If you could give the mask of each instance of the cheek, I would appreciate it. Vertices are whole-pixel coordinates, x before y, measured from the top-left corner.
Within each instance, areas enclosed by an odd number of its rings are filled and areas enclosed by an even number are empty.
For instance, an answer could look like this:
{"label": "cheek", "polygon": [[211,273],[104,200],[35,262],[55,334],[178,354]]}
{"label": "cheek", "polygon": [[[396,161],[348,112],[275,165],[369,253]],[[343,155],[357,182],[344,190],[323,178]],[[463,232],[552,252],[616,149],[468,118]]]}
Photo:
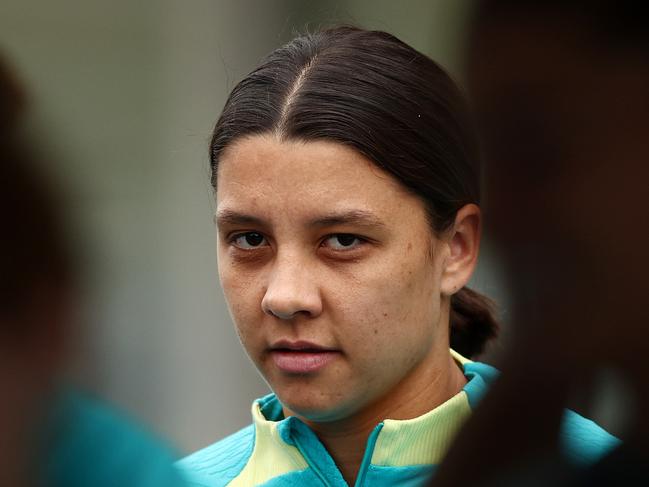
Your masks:
{"label": "cheek", "polygon": [[418,346],[426,346],[432,335],[439,312],[439,276],[435,275],[433,265],[424,257],[418,258],[393,260],[385,259],[382,264],[372,266],[338,294],[340,305],[336,306],[340,311],[337,321],[346,325],[340,328],[341,340],[350,344],[360,352],[358,356],[371,358],[379,354],[402,353],[406,356],[411,355]]}
{"label": "cheek", "polygon": [[375,309],[380,310],[378,318],[381,321],[387,321],[398,324],[407,325],[430,323],[435,308],[435,304],[439,302],[439,286],[440,276],[436,275],[435,270],[428,259],[423,257],[403,261],[394,266],[387,266],[378,272],[376,281],[371,284],[376,294],[373,300],[375,304]]}
{"label": "cheek", "polygon": [[255,280],[249,277],[245,272],[241,272],[231,265],[223,265],[219,263],[219,276],[221,284],[230,313],[238,333],[244,345],[255,335],[255,331],[260,329],[258,324],[263,313],[261,309],[262,290],[255,286]]}

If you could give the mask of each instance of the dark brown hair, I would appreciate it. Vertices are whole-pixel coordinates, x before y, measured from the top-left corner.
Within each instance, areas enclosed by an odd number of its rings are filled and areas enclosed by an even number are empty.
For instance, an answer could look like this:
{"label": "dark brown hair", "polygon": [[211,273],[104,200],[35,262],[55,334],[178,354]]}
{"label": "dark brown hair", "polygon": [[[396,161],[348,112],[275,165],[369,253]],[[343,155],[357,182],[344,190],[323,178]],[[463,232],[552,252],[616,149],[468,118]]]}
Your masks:
{"label": "dark brown hair", "polygon": [[0,55],[0,218],[4,230],[0,239],[0,321],[3,325],[23,322],[15,319],[34,304],[30,302],[35,293],[46,289],[56,289],[69,284],[72,272],[60,211],[60,203],[55,195],[55,190],[41,169],[41,158],[21,133],[22,117],[27,102],[21,86]]}
{"label": "dark brown hair", "polygon": [[[350,146],[397,179],[406,188],[424,202],[434,232],[440,232],[452,225],[457,212],[462,206],[480,201],[480,167],[473,133],[462,95],[448,75],[434,62],[388,33],[348,27],[340,27],[300,36],[272,53],[234,88],[215,127],[210,148],[212,183],[216,189],[219,159],[225,149],[237,138],[274,132],[280,139],[312,140],[325,139]],[[486,343],[498,333],[491,301],[466,287],[451,297],[451,347],[469,357],[481,352]]]}

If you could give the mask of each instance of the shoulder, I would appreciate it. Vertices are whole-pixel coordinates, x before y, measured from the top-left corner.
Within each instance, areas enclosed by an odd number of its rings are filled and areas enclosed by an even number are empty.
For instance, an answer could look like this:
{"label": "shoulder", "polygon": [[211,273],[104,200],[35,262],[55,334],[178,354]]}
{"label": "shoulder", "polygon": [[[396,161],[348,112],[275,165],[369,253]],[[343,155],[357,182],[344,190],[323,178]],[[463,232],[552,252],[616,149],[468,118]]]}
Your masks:
{"label": "shoulder", "polygon": [[98,487],[118,484],[141,487],[176,486],[183,485],[179,472],[173,468],[174,452],[162,441],[137,422],[118,410],[107,404],[75,391],[70,391],[63,394],[54,406],[47,425],[48,449],[42,464],[42,473],[51,485],[71,487],[79,485],[93,485]]}
{"label": "shoulder", "polygon": [[[560,432],[560,443],[565,457],[572,463],[578,466],[584,466],[591,465],[610,452],[616,447],[621,444],[620,440],[606,431],[594,422],[571,410],[565,410]],[[496,368],[484,363],[472,361],[459,357],[468,381],[464,389],[467,395],[471,408],[475,409],[482,398],[487,392],[491,384],[499,377],[500,373]]]}
{"label": "shoulder", "polygon": [[205,487],[218,487],[225,486],[243,470],[251,456],[254,447],[255,435],[254,424],[249,426],[178,461],[175,466],[190,480],[190,485]]}
{"label": "shoulder", "polygon": [[571,410],[566,410],[563,418],[563,422],[561,430],[561,442],[564,453],[568,459],[577,465],[582,466],[591,465],[620,445],[621,441],[617,438],[609,433],[592,421]]}

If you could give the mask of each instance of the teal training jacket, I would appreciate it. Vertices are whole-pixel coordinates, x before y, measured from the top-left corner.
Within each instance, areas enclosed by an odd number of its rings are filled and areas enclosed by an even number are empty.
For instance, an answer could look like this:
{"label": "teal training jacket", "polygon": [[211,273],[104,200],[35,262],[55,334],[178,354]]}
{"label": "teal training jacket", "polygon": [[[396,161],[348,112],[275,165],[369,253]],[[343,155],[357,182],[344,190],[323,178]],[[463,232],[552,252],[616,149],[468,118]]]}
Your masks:
{"label": "teal training jacket", "polygon": [[40,434],[41,450],[36,456],[33,475],[37,476],[36,484],[45,487],[180,487],[187,486],[180,472],[174,466],[174,461],[178,458],[173,450],[141,425],[109,405],[77,391],[67,389],[60,392],[49,406],[48,416]]}
{"label": "teal training jacket", "polygon": [[[193,486],[210,487],[260,486],[269,487],[316,486],[344,487],[348,486],[330,455],[311,429],[296,417],[284,418],[281,404],[273,393],[254,402],[252,409],[253,424],[226,438],[183,459],[177,464]],[[356,487],[406,486],[411,487],[422,485],[441,461],[456,433],[498,374],[496,369],[484,363],[473,362],[451,351],[455,359],[462,367],[468,382],[458,394],[426,414],[410,420],[385,420],[376,426],[368,439],[362,464],[355,483]],[[567,459],[575,465],[592,464],[620,442],[593,422],[571,411],[566,411],[562,428],[562,442]]]}

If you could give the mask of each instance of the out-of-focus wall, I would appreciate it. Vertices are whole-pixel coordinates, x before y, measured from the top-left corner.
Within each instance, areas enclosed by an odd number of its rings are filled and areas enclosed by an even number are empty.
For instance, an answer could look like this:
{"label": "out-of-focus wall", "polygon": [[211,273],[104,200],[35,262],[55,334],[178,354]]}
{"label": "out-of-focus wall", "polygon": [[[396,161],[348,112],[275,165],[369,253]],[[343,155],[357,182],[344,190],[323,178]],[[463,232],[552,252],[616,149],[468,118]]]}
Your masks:
{"label": "out-of-focus wall", "polygon": [[[249,423],[249,402],[268,390],[241,350],[217,282],[212,200],[206,157],[209,134],[230,89],[263,55],[290,38],[295,30],[342,22],[391,31],[446,66],[455,74],[459,73],[458,52],[468,0],[418,0],[398,2],[383,0],[315,1],[218,0],[135,2],[120,0],[109,2],[4,0],[0,8],[0,48],[19,71],[31,92],[33,104],[30,124],[52,155],[52,171],[66,186],[75,242],[84,271],[80,321],[85,333],[74,373],[98,392],[173,438],[183,450],[197,449]],[[487,257],[475,280],[479,288],[500,294]]]}

